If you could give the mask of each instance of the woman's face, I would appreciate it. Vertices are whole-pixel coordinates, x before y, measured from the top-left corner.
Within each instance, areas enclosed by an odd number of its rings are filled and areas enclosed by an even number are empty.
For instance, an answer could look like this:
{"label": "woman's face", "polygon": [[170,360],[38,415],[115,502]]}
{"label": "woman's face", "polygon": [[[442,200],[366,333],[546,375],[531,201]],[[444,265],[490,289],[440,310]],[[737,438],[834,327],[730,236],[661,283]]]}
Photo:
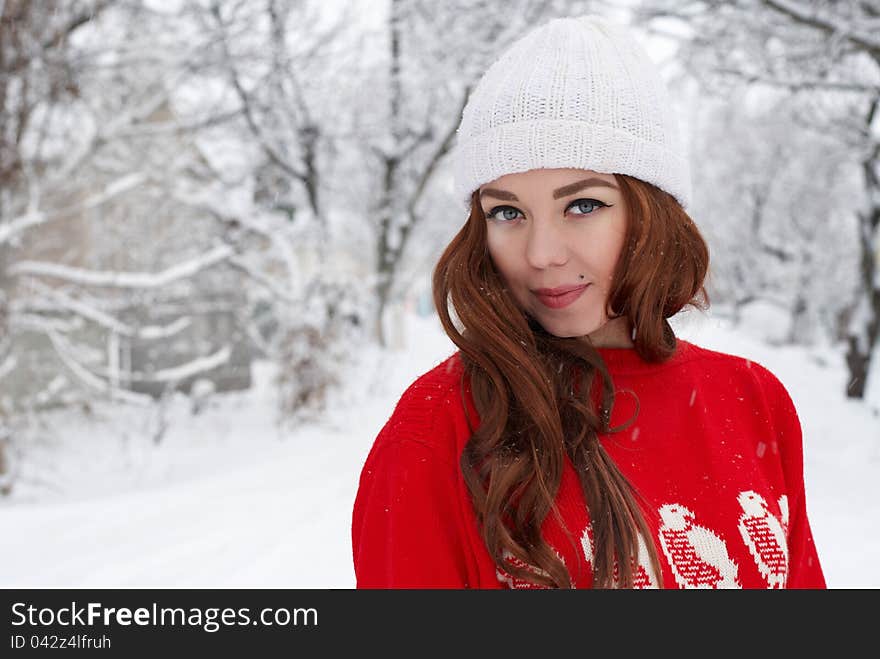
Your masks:
{"label": "woman's face", "polygon": [[[624,242],[627,217],[621,193],[613,175],[578,169],[540,169],[505,175],[480,187],[480,202],[487,221],[488,247],[493,262],[519,306],[539,322],[546,331],[558,337],[578,337],[592,334],[591,339],[610,333],[611,324],[605,311],[613,273]],[[569,293],[554,296],[544,289],[575,289]]]}

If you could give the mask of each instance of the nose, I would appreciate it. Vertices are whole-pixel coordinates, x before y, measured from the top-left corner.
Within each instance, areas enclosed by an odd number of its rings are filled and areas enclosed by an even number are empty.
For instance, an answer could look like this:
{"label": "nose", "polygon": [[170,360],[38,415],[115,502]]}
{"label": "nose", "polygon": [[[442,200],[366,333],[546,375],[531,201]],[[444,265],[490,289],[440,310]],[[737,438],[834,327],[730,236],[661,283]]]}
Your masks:
{"label": "nose", "polygon": [[568,259],[568,247],[565,233],[554,220],[539,221],[532,222],[527,238],[526,253],[526,261],[533,267],[537,269],[545,269],[549,267],[564,265]]}

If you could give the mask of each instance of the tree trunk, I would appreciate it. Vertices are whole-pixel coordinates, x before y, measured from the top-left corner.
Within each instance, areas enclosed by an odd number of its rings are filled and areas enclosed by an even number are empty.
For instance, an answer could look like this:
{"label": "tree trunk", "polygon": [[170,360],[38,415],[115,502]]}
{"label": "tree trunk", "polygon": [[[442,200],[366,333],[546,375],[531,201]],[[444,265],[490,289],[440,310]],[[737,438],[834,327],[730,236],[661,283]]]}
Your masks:
{"label": "tree trunk", "polygon": [[395,216],[400,206],[396,197],[399,192],[397,185],[397,171],[400,164],[399,151],[402,140],[401,118],[400,113],[402,94],[400,51],[400,27],[401,3],[397,0],[392,0],[390,7],[388,24],[390,57],[389,62],[390,99],[389,116],[391,135],[391,148],[383,153],[383,171],[381,200],[379,206],[379,234],[377,239],[376,266],[377,279],[376,290],[376,306],[375,329],[378,342],[383,349],[389,346],[383,322],[393,282],[396,254],[395,248],[399,246],[399,241],[394,242]]}
{"label": "tree trunk", "polygon": [[807,252],[801,256],[800,270],[797,280],[797,287],[791,311],[791,318],[786,343],[791,344],[812,344],[814,337],[814,332],[810,324],[808,298],[807,294],[810,278],[816,275],[812,267],[811,253]]}
{"label": "tree trunk", "polygon": [[880,328],[880,272],[877,267],[880,255],[880,162],[880,144],[863,164],[866,189],[866,209],[859,213],[860,279],[859,298],[850,324],[846,357],[849,375],[846,393],[848,397],[863,399],[867,386],[867,379]]}
{"label": "tree trunk", "polygon": [[390,279],[385,278],[391,273],[380,273],[380,280],[377,286],[376,295],[377,302],[376,307],[376,312],[374,321],[375,325],[375,335],[380,347],[385,348],[389,345],[384,326],[384,318],[388,305],[390,289]]}

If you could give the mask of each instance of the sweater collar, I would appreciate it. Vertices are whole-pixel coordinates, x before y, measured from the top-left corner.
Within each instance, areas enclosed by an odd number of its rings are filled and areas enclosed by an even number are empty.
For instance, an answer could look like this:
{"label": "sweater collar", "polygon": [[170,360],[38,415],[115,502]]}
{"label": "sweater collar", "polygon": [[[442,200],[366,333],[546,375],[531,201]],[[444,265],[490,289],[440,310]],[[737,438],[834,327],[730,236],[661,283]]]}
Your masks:
{"label": "sweater collar", "polygon": [[638,373],[644,373],[654,371],[658,368],[676,364],[686,360],[693,347],[689,342],[676,338],[676,350],[666,361],[658,363],[647,362],[640,356],[634,348],[607,348],[601,347],[597,349],[611,374]]}

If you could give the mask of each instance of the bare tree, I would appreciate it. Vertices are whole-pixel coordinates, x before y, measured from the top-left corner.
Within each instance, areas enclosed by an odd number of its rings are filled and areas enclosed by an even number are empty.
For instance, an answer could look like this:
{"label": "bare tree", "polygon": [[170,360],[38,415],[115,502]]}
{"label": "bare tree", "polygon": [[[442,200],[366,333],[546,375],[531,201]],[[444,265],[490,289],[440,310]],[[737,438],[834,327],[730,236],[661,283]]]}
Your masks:
{"label": "bare tree", "polygon": [[[2,120],[0,139],[0,283],[4,292],[2,377],[7,378],[24,364],[23,349],[56,355],[58,373],[47,377],[52,396],[37,391],[33,401],[60,400],[68,381],[87,391],[123,400],[145,402],[145,398],[120,387],[113,338],[157,340],[180,331],[186,323],[172,322],[164,326],[142,319],[127,319],[121,314],[129,299],[197,279],[231,258],[236,248],[202,232],[186,246],[172,240],[175,249],[149,243],[164,240],[174,221],[142,222],[146,218],[176,215],[177,210],[162,207],[170,177],[181,175],[198,157],[182,147],[178,134],[194,129],[169,120],[169,93],[187,52],[174,48],[162,52],[160,39],[179,37],[161,17],[137,2],[85,0],[57,5],[11,0],[0,4],[0,93]],[[103,355],[82,338],[106,333],[111,339]],[[145,381],[163,382],[183,371],[133,374]],[[173,130],[155,130],[162,121],[175,124]],[[208,369],[217,363],[197,359],[192,362]],[[24,377],[18,379],[35,387],[40,378]]]}
{"label": "bare tree", "polygon": [[767,328],[775,340],[812,344],[823,329],[829,339],[837,341],[836,317],[850,305],[849,298],[857,283],[853,254],[857,252],[855,224],[850,200],[859,193],[852,180],[855,168],[847,167],[848,152],[836,140],[823,138],[798,125],[797,108],[773,98],[756,100],[745,83],[731,91],[730,100],[704,99],[694,102],[698,125],[693,127],[692,156],[699,165],[694,171],[695,197],[692,213],[701,226],[712,248],[711,295],[716,307],[729,310],[734,323],[739,323],[748,304],[771,304],[788,317],[788,328]]}
{"label": "bare tree", "polygon": [[791,92],[790,102],[808,110],[802,114],[804,121],[847,147],[861,170],[863,202],[858,212],[859,281],[848,330],[846,359],[850,376],[846,391],[848,397],[863,398],[870,366],[880,334],[880,250],[880,137],[877,130],[880,99],[880,8],[877,2],[861,1],[830,2],[815,0],[737,0],[730,2],[699,0],[685,4],[663,0],[644,0],[638,13],[639,20],[666,31],[670,19],[686,26],[684,57],[692,71],[713,89],[731,80],[746,81],[752,85]]}

